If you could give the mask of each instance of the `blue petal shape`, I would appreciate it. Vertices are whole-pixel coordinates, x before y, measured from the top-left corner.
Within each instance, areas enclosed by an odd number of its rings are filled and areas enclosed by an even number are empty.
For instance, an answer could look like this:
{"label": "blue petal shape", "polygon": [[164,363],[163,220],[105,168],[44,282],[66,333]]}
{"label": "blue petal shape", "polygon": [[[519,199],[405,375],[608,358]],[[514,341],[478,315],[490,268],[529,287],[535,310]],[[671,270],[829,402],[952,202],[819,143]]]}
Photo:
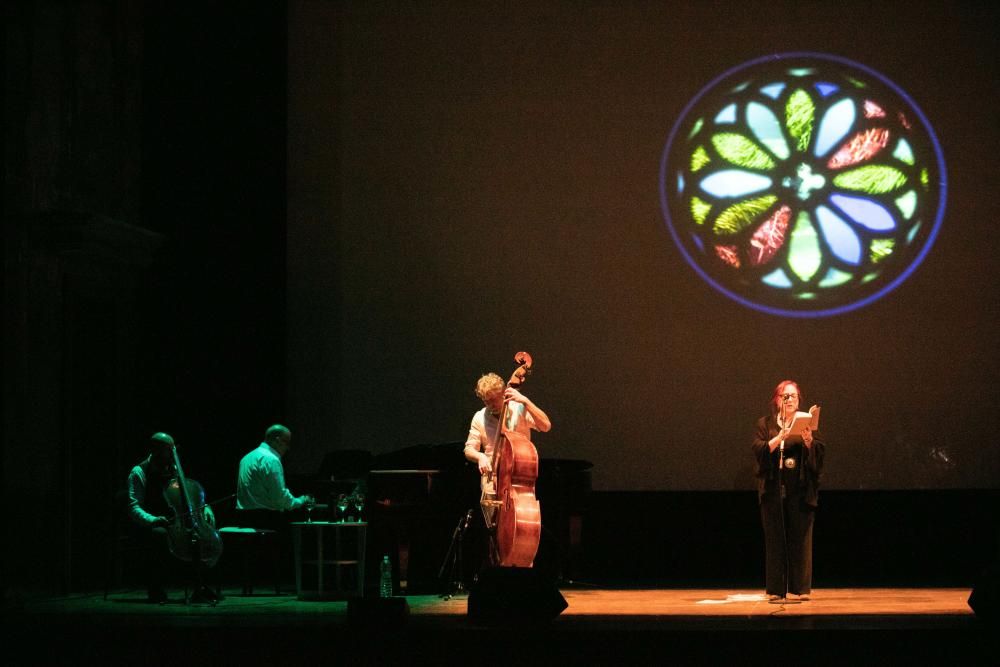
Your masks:
{"label": "blue petal shape", "polygon": [[781,82],[766,85],[760,89],[761,93],[773,99],[777,99],[787,84]]}
{"label": "blue petal shape", "polygon": [[834,254],[843,261],[856,265],[860,263],[861,255],[861,242],[857,235],[846,222],[825,206],[818,206],[815,211],[818,222],[824,237]]}
{"label": "blue petal shape", "polygon": [[818,82],[814,84],[816,88],[822,97],[827,97],[833,93],[839,90],[839,86],[835,84],[824,82]]}
{"label": "blue petal shape", "polygon": [[773,181],[768,177],[746,171],[733,169],[734,170],[723,170],[710,175],[700,182],[702,190],[716,197],[739,197],[770,188]]}
{"label": "blue petal shape", "polygon": [[787,159],[790,153],[779,122],[777,118],[771,110],[765,106],[756,102],[750,102],[747,107],[747,121],[755,137],[775,155],[782,159]]}
{"label": "blue petal shape", "polygon": [[788,288],[792,287],[792,283],[785,272],[780,268],[761,278],[762,282],[770,286],[778,288]]}
{"label": "blue petal shape", "polygon": [[830,198],[832,202],[853,220],[859,224],[874,231],[885,231],[894,229],[897,225],[890,212],[878,203],[868,199],[838,194],[833,194]]}
{"label": "blue petal shape", "polygon": [[715,122],[721,124],[726,124],[735,122],[736,118],[736,106],[734,102],[721,110],[715,118]]}
{"label": "blue petal shape", "polygon": [[851,129],[856,116],[856,107],[852,99],[844,99],[829,108],[820,122],[814,152],[817,157],[822,157],[832,148],[840,143]]}

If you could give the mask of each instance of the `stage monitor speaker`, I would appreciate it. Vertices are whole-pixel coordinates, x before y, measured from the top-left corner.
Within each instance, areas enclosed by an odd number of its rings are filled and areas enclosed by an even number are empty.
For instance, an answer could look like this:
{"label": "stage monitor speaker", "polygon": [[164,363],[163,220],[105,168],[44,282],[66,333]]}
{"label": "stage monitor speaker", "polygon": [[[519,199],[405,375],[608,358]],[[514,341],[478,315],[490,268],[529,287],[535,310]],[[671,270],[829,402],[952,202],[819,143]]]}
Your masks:
{"label": "stage monitor speaker", "polygon": [[977,579],[968,600],[969,606],[979,618],[995,622],[1000,621],[1000,581],[1000,566],[994,565],[987,568]]}
{"label": "stage monitor speaker", "polygon": [[559,615],[569,605],[556,586],[554,578],[533,568],[496,567],[483,571],[470,589],[468,600],[468,618],[474,622],[490,624],[505,623],[517,624],[527,622],[549,621]]}
{"label": "stage monitor speaker", "polygon": [[399,625],[405,623],[409,616],[409,606],[405,597],[396,596],[388,598],[373,597],[355,598],[348,599],[347,609],[349,622],[357,624],[380,623],[378,624]]}

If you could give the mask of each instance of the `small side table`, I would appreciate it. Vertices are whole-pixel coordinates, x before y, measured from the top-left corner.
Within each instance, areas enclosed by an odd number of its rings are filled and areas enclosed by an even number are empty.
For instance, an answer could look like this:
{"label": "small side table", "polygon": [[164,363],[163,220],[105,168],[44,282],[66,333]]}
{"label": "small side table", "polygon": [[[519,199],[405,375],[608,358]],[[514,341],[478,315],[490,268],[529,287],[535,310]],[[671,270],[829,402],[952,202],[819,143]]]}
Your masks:
{"label": "small side table", "polygon": [[367,522],[292,522],[295,561],[296,589],[298,600],[340,600],[364,596],[365,547]]}

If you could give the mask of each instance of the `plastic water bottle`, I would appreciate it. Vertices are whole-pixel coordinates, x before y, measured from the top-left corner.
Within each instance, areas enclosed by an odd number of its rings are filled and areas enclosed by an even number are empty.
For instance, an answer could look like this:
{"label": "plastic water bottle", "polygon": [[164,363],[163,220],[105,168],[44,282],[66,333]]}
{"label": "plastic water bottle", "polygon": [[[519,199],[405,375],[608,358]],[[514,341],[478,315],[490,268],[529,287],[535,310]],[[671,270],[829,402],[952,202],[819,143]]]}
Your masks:
{"label": "plastic water bottle", "polygon": [[393,596],[392,577],[392,570],[390,561],[388,555],[385,555],[381,564],[380,591],[380,597],[385,598],[389,598]]}

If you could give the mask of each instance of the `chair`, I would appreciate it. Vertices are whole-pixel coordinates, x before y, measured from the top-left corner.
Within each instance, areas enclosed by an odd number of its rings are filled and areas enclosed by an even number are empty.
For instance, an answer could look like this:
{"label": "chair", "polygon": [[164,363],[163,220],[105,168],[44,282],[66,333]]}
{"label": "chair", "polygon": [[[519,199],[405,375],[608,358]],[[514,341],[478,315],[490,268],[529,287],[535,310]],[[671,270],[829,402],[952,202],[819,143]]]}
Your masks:
{"label": "chair", "polygon": [[126,512],[128,497],[127,490],[120,489],[114,494],[111,512],[111,538],[109,542],[109,550],[105,572],[103,599],[107,600],[110,591],[114,588],[121,586],[124,578],[125,563],[131,560],[134,554],[144,554],[143,560],[147,559],[150,548],[148,543],[139,541],[128,530],[128,518]]}
{"label": "chair", "polygon": [[281,595],[281,554],[280,533],[274,528],[256,522],[252,516],[248,518],[247,513],[236,509],[234,501],[217,506],[219,525],[218,531],[223,543],[223,561],[228,568],[230,563],[240,562],[240,578],[243,596],[253,596],[254,585],[260,570],[259,565],[262,553],[269,557],[274,580],[275,594]]}

